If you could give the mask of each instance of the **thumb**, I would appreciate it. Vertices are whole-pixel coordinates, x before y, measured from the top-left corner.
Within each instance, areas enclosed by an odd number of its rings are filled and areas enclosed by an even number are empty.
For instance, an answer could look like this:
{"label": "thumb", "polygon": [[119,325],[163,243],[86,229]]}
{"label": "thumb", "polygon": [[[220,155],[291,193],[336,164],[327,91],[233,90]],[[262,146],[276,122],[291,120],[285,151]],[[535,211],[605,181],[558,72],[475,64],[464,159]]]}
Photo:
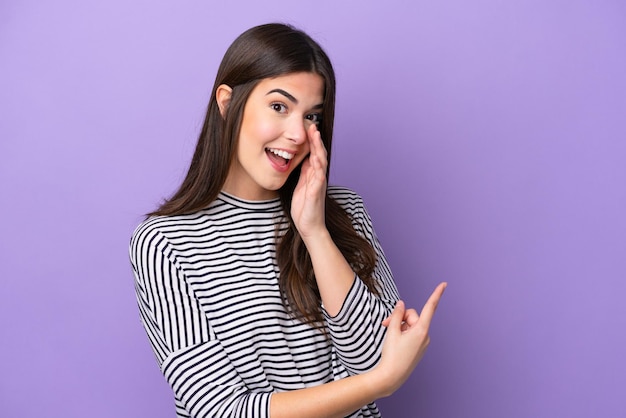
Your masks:
{"label": "thumb", "polygon": [[404,302],[400,299],[396,304],[391,314],[388,318],[388,330],[400,330],[404,316],[405,308]]}

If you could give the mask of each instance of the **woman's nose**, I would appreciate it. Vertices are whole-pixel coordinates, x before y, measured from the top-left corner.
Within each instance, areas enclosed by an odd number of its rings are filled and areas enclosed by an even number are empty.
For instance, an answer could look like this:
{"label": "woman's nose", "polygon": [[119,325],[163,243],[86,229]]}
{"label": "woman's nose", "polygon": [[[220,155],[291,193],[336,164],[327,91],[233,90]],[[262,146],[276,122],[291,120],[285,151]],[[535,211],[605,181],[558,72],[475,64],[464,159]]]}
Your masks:
{"label": "woman's nose", "polygon": [[296,144],[300,144],[307,141],[307,134],[306,127],[304,119],[297,118],[293,118],[289,123],[286,133],[287,138],[296,143]]}

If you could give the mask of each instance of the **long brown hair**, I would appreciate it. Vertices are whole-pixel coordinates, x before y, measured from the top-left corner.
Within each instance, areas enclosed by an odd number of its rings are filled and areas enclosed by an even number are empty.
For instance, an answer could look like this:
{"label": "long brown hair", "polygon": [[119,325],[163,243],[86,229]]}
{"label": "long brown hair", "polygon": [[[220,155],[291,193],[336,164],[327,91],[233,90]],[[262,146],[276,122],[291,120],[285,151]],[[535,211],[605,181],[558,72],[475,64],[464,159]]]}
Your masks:
{"label": "long brown hair", "polygon": [[[207,207],[217,197],[223,186],[235,154],[245,104],[254,87],[263,79],[299,72],[311,72],[319,74],[324,80],[324,103],[320,123],[318,127],[330,160],[333,130],[336,86],[334,71],[327,55],[319,45],[305,33],[290,26],[282,24],[266,24],[249,29],[238,37],[227,50],[218,70],[204,122],[188,172],[179,189],[150,216],[165,216],[192,213]],[[321,299],[308,252],[294,224],[290,214],[292,196],[300,171],[298,166],[291,174],[279,192],[284,214],[289,224],[287,232],[278,239],[277,260],[280,271],[279,284],[287,307],[295,317],[317,326],[322,325]],[[350,265],[372,292],[379,293],[372,275],[376,259],[375,252],[369,243],[354,230],[350,217],[335,200],[326,196],[326,225],[334,241]],[[226,113],[222,116],[217,105],[216,94],[217,89],[222,83],[233,89]]]}

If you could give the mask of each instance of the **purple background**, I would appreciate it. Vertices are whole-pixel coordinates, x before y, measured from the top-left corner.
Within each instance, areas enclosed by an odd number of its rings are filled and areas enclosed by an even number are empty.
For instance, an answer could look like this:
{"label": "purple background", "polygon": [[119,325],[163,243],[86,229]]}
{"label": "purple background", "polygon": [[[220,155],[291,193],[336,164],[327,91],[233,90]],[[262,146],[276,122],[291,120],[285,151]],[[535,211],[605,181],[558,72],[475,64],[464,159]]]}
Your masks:
{"label": "purple background", "polygon": [[391,398],[379,402],[386,417],[626,417],[626,135],[626,4],[619,0],[505,1],[487,0],[389,1],[167,2],[111,0],[88,5],[81,1],[32,2],[4,0],[0,5],[0,191],[2,198],[0,225],[0,415],[8,417],[173,417],[173,403],[139,322],[127,252],[129,235],[145,213],[176,188],[187,167],[219,60],[230,42],[247,27],[270,21],[286,21],[303,28],[325,46],[336,66],[339,84],[332,182],[349,186],[364,196],[404,297],[411,306],[420,306],[439,280],[450,282],[434,322],[430,351],[406,385]]}

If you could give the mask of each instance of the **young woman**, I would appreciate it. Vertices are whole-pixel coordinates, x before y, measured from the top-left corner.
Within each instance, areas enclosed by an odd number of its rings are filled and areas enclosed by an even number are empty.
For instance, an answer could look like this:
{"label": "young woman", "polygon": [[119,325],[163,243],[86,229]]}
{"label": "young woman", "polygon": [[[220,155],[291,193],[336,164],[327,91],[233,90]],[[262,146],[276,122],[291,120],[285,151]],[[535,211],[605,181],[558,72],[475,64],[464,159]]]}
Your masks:
{"label": "young woman", "polygon": [[321,47],[304,33],[286,25],[272,24],[252,28],[237,38],[227,51],[219,68],[202,131],[186,177],[178,191],[134,231],[130,250],[141,317],[159,365],[174,392],[179,417],[380,417],[374,399],[390,395],[406,380],[427,349],[429,323],[446,284],[439,285],[420,314],[400,303],[391,273],[360,197],[348,189],[327,186],[335,101],[335,79],[331,63]]}

